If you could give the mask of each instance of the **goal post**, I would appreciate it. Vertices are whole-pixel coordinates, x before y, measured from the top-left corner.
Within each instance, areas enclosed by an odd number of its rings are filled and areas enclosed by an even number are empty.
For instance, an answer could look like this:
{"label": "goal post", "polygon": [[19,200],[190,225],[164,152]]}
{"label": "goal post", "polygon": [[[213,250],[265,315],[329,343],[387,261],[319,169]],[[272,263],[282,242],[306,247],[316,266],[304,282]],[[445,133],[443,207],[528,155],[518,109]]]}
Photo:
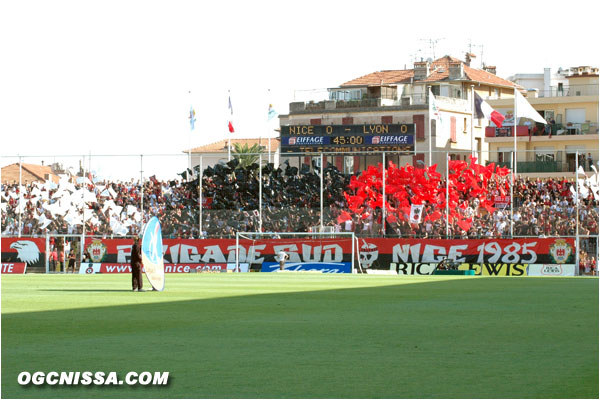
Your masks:
{"label": "goal post", "polygon": [[252,249],[257,242],[271,242],[274,247],[279,243],[285,244],[286,239],[294,239],[294,243],[302,243],[301,238],[314,244],[317,242],[331,244],[337,244],[344,248],[348,248],[350,252],[350,257],[351,273],[356,273],[356,264],[360,269],[360,261],[358,257],[359,249],[358,237],[352,232],[240,232],[236,232],[235,257],[236,270],[239,270],[241,255],[240,256],[241,241],[252,241]]}

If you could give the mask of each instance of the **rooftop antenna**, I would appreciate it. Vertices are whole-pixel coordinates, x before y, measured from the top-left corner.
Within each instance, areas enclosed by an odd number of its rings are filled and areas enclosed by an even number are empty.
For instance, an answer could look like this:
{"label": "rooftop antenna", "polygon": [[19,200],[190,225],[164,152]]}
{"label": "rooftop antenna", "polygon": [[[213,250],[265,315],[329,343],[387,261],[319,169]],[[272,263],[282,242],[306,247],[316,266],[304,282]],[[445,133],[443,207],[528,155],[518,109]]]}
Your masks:
{"label": "rooftop antenna", "polygon": [[446,38],[438,38],[434,39],[428,38],[430,39],[419,39],[422,41],[428,42],[431,50],[434,61],[436,59],[435,52],[435,47],[438,42],[445,39]]}
{"label": "rooftop antenna", "polygon": [[482,43],[481,45],[475,44],[472,43],[471,39],[469,39],[469,45],[468,43],[469,53],[473,53],[473,48],[478,48],[481,50],[480,57],[480,68],[483,69],[485,65],[484,61],[483,60],[483,52],[484,46]]}
{"label": "rooftop antenna", "polygon": [[414,53],[410,55],[411,57],[412,62],[419,61],[419,58],[422,52],[422,50],[421,49],[417,49]]}

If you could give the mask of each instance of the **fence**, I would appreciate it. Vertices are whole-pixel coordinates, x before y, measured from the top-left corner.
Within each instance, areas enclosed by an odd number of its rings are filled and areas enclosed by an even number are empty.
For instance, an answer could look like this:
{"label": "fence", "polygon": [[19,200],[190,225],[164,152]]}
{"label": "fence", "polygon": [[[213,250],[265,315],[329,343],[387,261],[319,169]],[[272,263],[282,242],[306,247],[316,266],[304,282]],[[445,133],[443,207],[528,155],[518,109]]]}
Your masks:
{"label": "fence", "polygon": [[[234,237],[236,231],[281,231],[304,232],[313,230],[354,231],[358,236],[377,237],[452,238],[520,237],[598,235],[598,202],[594,195],[592,165],[583,154],[537,150],[517,157],[516,180],[512,180],[512,151],[480,155],[487,161],[471,165],[469,153],[453,152],[434,153],[430,167],[428,154],[399,153],[395,152],[338,154],[279,154],[277,165],[269,162],[266,154],[233,155],[230,163],[217,163],[203,157],[192,167],[187,155],[168,155],[37,157],[3,157],[3,167],[1,203],[3,236],[42,236],[49,234],[122,237],[138,234],[145,220],[154,215],[161,217],[164,237]],[[587,173],[564,178],[561,174],[581,168]],[[583,192],[578,203],[573,200],[573,192],[577,186]],[[410,218],[416,207],[419,214],[418,223],[411,224]],[[535,177],[542,173],[551,173],[540,182]],[[598,162],[597,151],[591,158],[593,164]],[[387,167],[384,175],[380,165]]]}

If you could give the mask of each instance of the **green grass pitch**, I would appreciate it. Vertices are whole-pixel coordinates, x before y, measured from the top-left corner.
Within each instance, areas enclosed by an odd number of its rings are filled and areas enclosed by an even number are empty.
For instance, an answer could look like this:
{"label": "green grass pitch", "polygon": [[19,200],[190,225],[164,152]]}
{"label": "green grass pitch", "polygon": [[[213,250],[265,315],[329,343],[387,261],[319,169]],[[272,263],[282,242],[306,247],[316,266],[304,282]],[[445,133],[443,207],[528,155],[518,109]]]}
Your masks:
{"label": "green grass pitch", "polygon": [[[461,398],[598,398],[598,300],[599,284],[596,278],[405,277],[276,273],[168,275],[165,292],[132,293],[130,275],[44,275],[2,276],[2,371],[2,398]],[[117,371],[120,377],[129,371],[170,371],[168,386],[18,386],[17,377],[21,371]]]}

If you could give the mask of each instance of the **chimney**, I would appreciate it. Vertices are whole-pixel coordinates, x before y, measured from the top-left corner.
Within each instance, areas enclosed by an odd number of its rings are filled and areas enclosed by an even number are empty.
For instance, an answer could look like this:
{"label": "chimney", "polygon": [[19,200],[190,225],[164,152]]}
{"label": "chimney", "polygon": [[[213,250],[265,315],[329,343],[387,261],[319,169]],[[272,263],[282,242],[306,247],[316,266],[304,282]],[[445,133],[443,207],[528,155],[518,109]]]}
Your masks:
{"label": "chimney", "polygon": [[449,79],[460,79],[464,78],[464,70],[463,63],[459,61],[451,61],[449,64]]}
{"label": "chimney", "polygon": [[472,53],[466,52],[465,55],[465,64],[470,67],[471,60],[474,58],[476,58],[476,55]]}
{"label": "chimney", "polygon": [[485,66],[484,69],[487,72],[491,74],[496,75],[496,66]]}
{"label": "chimney", "polygon": [[414,65],[414,80],[423,80],[427,78],[429,74],[429,62],[427,61],[421,61],[419,62],[415,62]]}

